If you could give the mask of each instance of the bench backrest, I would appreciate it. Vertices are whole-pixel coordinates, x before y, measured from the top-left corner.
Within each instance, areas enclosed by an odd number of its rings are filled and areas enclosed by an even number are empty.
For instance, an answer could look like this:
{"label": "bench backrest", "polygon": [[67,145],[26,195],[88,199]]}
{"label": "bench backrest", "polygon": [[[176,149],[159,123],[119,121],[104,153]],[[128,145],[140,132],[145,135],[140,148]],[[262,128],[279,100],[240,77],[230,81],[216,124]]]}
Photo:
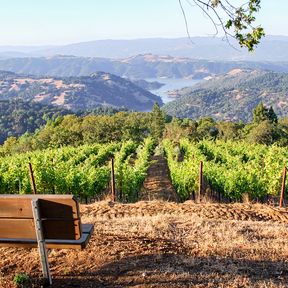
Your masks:
{"label": "bench backrest", "polygon": [[78,240],[81,236],[81,228],[79,208],[78,203],[72,195],[0,195],[0,238],[27,239],[36,239],[36,235],[32,207],[32,199],[39,199],[40,212],[42,223],[44,239],[61,239]]}

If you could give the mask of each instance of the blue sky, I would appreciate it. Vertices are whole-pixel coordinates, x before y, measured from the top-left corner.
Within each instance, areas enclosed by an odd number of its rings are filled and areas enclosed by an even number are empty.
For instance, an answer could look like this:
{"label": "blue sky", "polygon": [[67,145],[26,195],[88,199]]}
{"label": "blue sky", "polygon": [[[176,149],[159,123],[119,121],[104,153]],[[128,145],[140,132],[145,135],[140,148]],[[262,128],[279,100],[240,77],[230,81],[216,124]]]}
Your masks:
{"label": "blue sky", "polygon": [[[170,38],[187,36],[183,16],[177,0],[53,0],[2,0],[0,11],[0,45],[55,45],[102,39],[126,39],[156,37],[165,37]],[[268,35],[288,35],[287,29],[288,25],[288,0],[261,0],[262,10],[258,18]],[[182,0],[187,16],[191,36],[207,36],[214,31],[209,21],[198,8],[187,5],[186,0]],[[242,3],[246,1],[234,0],[234,2]]]}

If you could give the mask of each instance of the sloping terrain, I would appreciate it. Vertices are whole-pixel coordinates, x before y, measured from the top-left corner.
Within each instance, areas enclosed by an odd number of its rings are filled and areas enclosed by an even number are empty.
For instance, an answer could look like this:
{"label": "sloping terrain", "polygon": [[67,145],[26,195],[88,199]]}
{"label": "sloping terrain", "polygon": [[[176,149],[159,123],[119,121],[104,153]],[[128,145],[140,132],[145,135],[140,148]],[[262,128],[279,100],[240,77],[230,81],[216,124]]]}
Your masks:
{"label": "sloping terrain", "polygon": [[44,104],[49,104],[62,107],[73,111],[94,109],[100,106],[125,107],[132,110],[143,111],[151,110],[155,101],[161,105],[163,104],[161,98],[143,89],[129,81],[115,75],[103,72],[98,72],[94,73],[89,76],[77,77],[68,77],[64,78],[27,76],[14,74],[14,73],[2,71],[0,74],[0,100],[4,100],[21,99],[27,101],[32,101]]}
{"label": "sloping terrain", "polygon": [[[87,248],[83,251],[63,250],[52,250],[49,255],[49,260],[54,282],[53,287],[192,287],[288,287],[288,270],[287,266],[288,246],[288,213],[287,209],[280,210],[259,204],[196,204],[190,201],[180,204],[169,202],[154,201],[131,204],[104,202],[81,206],[83,223],[94,223],[95,230]],[[0,287],[13,287],[12,280],[15,273],[26,272],[31,276],[35,287],[40,287],[40,280],[41,272],[37,249],[26,249],[0,248]]]}
{"label": "sloping terrain", "polygon": [[242,120],[246,122],[252,120],[252,110],[262,101],[267,107],[272,106],[276,114],[282,117],[288,115],[288,73],[277,73],[260,70],[242,69],[234,69],[227,73],[213,78],[205,82],[202,82],[192,87],[185,88],[173,92],[180,98],[175,101],[169,103],[164,106],[164,110],[170,115],[181,117],[187,117],[195,119],[206,116],[211,116],[218,120],[224,120],[237,121]]}

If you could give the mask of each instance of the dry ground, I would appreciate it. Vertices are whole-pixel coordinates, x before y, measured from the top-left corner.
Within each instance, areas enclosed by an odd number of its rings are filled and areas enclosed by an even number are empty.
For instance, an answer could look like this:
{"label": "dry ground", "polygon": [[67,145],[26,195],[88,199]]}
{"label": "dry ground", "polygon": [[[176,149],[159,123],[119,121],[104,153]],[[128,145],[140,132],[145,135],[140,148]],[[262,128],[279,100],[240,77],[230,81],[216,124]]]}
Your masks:
{"label": "dry ground", "polygon": [[[102,201],[94,204],[81,206],[83,223],[95,223],[94,234],[87,248],[83,251],[67,250],[52,250],[49,255],[49,260],[54,282],[53,287],[206,287],[288,287],[288,210],[280,210],[258,204],[195,204],[191,201],[181,204],[157,201],[146,202],[142,201],[134,204],[116,204]],[[25,272],[31,275],[35,287],[39,287],[39,278],[41,274],[37,249],[26,249],[0,248],[0,287],[14,287],[12,280],[16,273]]]}
{"label": "dry ground", "polygon": [[173,187],[171,182],[169,169],[167,163],[167,159],[162,155],[154,155],[151,159],[151,164],[147,171],[147,175],[143,184],[143,186],[140,192],[139,199],[142,200],[158,200],[173,201],[178,202],[178,196]]}

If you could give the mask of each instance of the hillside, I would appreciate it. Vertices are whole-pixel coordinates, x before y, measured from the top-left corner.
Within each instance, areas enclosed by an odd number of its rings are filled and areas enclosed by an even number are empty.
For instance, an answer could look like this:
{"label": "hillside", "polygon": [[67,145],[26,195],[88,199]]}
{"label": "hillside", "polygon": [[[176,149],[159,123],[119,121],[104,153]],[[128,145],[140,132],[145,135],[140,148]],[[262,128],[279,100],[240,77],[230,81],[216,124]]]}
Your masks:
{"label": "hillside", "polygon": [[[52,46],[48,47],[42,46],[0,46],[0,57],[31,57],[63,55],[70,55],[84,57],[121,58],[131,57],[132,55],[151,53],[161,55],[170,55],[174,57],[188,57],[196,59],[201,59],[235,61],[280,61],[287,61],[288,57],[288,37],[282,36],[271,36],[267,35],[258,46],[257,50],[253,53],[249,53],[243,49],[236,50],[220,37],[191,37],[191,40],[187,37],[179,38],[151,38],[124,40],[101,40],[76,43],[60,46]],[[238,43],[232,41],[236,48]]]}
{"label": "hillside", "polygon": [[163,104],[161,98],[143,89],[129,81],[115,75],[103,72],[98,72],[94,73],[89,76],[75,77],[42,77],[19,75],[7,72],[0,72],[0,100],[4,100],[21,99],[25,101],[31,101],[43,104],[53,105],[74,111],[92,109],[101,106],[124,107],[133,110],[144,111],[151,110],[154,102],[158,102],[161,106]]}
{"label": "hillside", "polygon": [[[247,288],[254,287],[287,287],[287,257],[288,253],[287,234],[287,209],[279,210],[266,205],[238,204],[196,204],[191,201],[179,204],[157,201],[144,201],[132,204],[125,204],[103,201],[88,205],[81,205],[81,222],[94,224],[94,232],[86,248],[82,251],[69,249],[51,250],[49,254],[49,263],[53,279],[52,288],[69,287],[144,287],[148,288],[213,287]],[[14,287],[12,280],[16,274],[26,272],[32,279],[33,287],[42,287],[39,279],[42,273],[37,249],[1,248],[0,269],[0,288]]]}
{"label": "hillside", "polygon": [[51,105],[42,105],[41,103],[29,102],[17,99],[12,101],[6,100],[0,100],[0,145],[4,142],[8,136],[19,136],[27,132],[33,133],[37,129],[46,124],[49,119],[54,119],[58,117],[56,116],[69,114],[69,111],[60,107],[56,107]]}
{"label": "hillside", "polygon": [[192,59],[193,55],[188,58],[161,55],[147,54],[139,54],[139,55],[117,59],[99,58],[89,58],[59,55],[52,57],[35,57],[0,59],[0,70],[10,71],[16,73],[43,76],[70,77],[87,76],[97,71],[102,71],[131,79],[140,79],[159,78],[163,77],[168,78],[181,78],[202,79],[206,77],[226,73],[233,69],[238,68],[265,69],[277,72],[288,72],[288,67],[287,62],[257,62],[229,61]]}
{"label": "hillside", "polygon": [[173,93],[178,99],[169,103],[164,106],[164,110],[170,115],[174,115],[182,118],[187,117],[196,119],[200,117],[211,116],[218,120],[228,120],[237,121],[242,120],[246,122],[251,120],[253,109],[262,101],[267,107],[272,106],[278,116],[288,116],[288,74],[269,72],[260,70],[242,69],[234,69],[223,75],[217,76],[205,82],[202,82],[192,87],[184,88]]}

